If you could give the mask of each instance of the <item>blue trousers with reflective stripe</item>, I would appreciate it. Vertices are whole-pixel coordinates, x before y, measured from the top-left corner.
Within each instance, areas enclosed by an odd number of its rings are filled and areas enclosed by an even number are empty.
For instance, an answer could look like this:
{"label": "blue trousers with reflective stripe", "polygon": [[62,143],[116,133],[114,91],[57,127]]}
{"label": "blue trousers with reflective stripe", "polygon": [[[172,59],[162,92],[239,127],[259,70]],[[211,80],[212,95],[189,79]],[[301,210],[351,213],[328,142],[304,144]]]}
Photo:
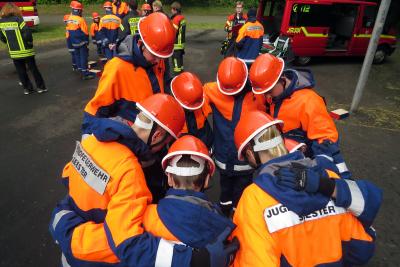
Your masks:
{"label": "blue trousers with reflective stripe", "polygon": [[81,46],[83,47],[77,47],[76,46],[74,55],[75,57],[75,61],[77,65],[79,70],[81,70],[83,74],[87,74],[88,72],[88,48],[85,46]]}

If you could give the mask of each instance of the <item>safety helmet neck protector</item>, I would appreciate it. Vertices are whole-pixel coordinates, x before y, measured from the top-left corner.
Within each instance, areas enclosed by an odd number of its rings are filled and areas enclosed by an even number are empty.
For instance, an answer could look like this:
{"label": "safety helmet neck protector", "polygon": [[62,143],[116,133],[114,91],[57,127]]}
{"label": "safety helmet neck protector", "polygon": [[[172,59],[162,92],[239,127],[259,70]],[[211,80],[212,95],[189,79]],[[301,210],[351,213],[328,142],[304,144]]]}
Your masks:
{"label": "safety helmet neck protector", "polygon": [[[172,145],[168,151],[168,153],[162,160],[162,167],[166,172],[182,176],[192,176],[201,174],[204,170],[207,163],[208,169],[210,175],[213,175],[215,168],[215,163],[211,158],[209,154],[208,149],[204,143],[199,139],[190,135],[186,135],[181,137],[176,141]],[[200,167],[179,167],[176,163],[181,159],[183,155],[189,155],[191,159],[198,163]]]}

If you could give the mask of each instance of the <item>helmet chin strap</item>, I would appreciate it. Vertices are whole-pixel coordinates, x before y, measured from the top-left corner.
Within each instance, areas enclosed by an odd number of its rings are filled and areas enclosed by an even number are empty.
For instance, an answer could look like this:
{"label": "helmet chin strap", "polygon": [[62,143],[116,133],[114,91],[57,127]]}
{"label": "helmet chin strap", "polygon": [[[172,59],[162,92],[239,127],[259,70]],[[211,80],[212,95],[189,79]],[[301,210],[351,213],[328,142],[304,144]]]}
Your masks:
{"label": "helmet chin strap", "polygon": [[261,160],[258,152],[254,150],[255,144],[256,146],[254,139],[250,141],[251,146],[250,147],[250,148],[253,153],[256,163],[257,167],[260,165],[261,165]]}

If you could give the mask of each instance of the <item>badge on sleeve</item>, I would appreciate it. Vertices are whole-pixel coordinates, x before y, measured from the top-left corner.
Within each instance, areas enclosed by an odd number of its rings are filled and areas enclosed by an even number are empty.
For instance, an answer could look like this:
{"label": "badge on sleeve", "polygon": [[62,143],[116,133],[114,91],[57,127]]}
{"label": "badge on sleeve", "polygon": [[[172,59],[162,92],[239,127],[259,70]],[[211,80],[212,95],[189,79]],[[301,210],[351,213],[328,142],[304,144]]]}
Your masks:
{"label": "badge on sleeve", "polygon": [[76,141],[76,148],[73,155],[71,162],[73,166],[80,175],[85,182],[93,189],[100,194],[103,195],[107,185],[110,179],[110,175],[98,166],[82,147],[80,142]]}

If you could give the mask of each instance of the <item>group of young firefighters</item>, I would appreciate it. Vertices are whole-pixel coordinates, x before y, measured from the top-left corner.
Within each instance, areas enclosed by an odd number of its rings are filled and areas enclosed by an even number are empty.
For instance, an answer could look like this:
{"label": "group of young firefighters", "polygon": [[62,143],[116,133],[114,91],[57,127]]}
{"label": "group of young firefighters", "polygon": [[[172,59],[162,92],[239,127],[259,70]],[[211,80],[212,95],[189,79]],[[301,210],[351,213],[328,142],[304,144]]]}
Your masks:
{"label": "group of young firefighters", "polygon": [[[76,143],[72,159],[63,170],[62,181],[69,192],[53,211],[49,228],[54,239],[62,251],[62,266],[320,266],[344,266],[365,264],[373,255],[376,235],[372,225],[382,201],[382,191],[367,180],[352,179],[339,148],[339,136],[334,122],[328,113],[323,98],[314,91],[315,81],[310,71],[287,69],[283,60],[268,54],[258,55],[253,61],[246,61],[239,57],[227,57],[219,63],[215,81],[203,84],[193,72],[181,72],[169,81],[165,61],[175,53],[177,31],[169,18],[161,12],[154,12],[137,20],[127,15],[121,34],[128,26],[132,30],[119,41],[117,53],[106,64],[95,95],[85,107],[82,128],[82,140]],[[221,188],[219,205],[212,203],[204,192],[217,169]],[[114,54],[116,39],[104,34],[100,44]],[[100,27],[115,18],[110,13],[101,19]],[[254,36],[243,35],[243,45]],[[68,20],[78,20],[73,11]],[[110,5],[109,11],[124,9]],[[212,128],[207,118],[212,117]]]}
{"label": "group of young firefighters", "polygon": [[[154,1],[151,6],[149,3],[144,3],[139,11],[137,0],[131,0],[128,4],[119,0],[115,0],[112,2],[106,1],[103,6],[105,14],[102,18],[96,11],[92,13],[92,21],[89,32],[85,19],[82,16],[83,4],[77,1],[72,1],[70,5],[71,9],[71,13],[64,16],[64,21],[66,25],[66,32],[67,46],[71,54],[72,60],[72,69],[81,73],[83,79],[92,79],[96,75],[88,70],[88,56],[89,34],[93,44],[97,47],[97,55],[100,57],[106,56],[107,61],[117,55],[120,42],[128,35],[138,35],[138,24],[141,17],[147,16],[153,12],[160,12],[165,14],[163,10],[161,1]],[[177,32],[174,47],[174,53],[172,57],[173,71],[177,74],[183,71],[183,59],[185,44],[185,37],[186,23],[185,18],[181,13],[181,5],[178,1],[171,4],[171,21]]]}

